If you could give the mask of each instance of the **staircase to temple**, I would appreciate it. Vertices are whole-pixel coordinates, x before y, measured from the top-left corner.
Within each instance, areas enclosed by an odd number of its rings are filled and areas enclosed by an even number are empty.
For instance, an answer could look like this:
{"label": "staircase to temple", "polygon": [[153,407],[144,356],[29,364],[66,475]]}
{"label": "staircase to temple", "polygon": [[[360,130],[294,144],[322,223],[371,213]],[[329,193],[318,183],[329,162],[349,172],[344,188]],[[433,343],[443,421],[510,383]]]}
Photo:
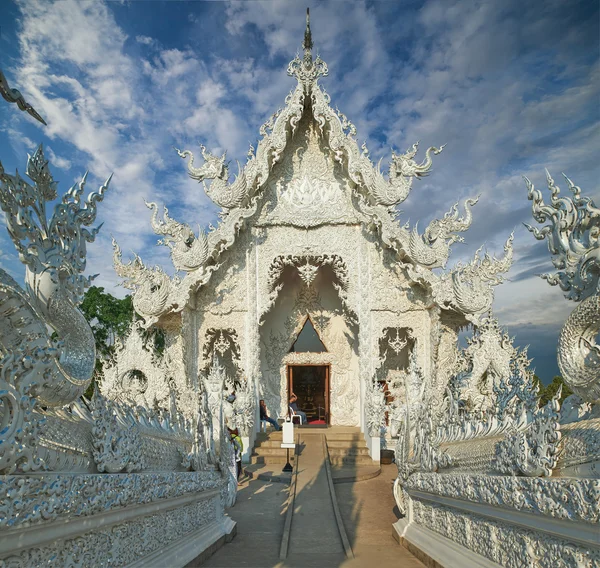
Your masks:
{"label": "staircase to temple", "polygon": [[[263,464],[267,465],[280,464],[285,464],[287,460],[286,455],[286,449],[281,448],[282,438],[282,432],[271,430],[270,432],[257,434],[253,452],[250,457],[250,464]],[[293,451],[290,451],[290,463],[293,463]]]}
{"label": "staircase to temple", "polygon": [[367,446],[364,437],[359,428],[349,428],[336,428],[326,432],[326,440],[329,453],[329,459],[332,466],[336,467],[368,466],[374,463],[369,454]]}

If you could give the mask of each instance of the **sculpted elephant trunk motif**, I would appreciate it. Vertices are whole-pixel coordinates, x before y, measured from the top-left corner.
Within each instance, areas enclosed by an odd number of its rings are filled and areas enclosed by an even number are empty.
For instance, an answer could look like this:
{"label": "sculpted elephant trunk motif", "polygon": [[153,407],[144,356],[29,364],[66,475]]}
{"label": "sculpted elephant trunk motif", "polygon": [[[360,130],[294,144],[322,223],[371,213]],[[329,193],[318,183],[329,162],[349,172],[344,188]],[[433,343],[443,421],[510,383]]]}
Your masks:
{"label": "sculpted elephant trunk motif", "polygon": [[600,330],[600,210],[589,197],[581,196],[581,190],[568,177],[564,176],[573,197],[560,196],[560,189],[546,170],[547,185],[550,192],[550,202],[546,205],[540,191],[536,190],[529,179],[525,178],[529,198],[532,202],[532,213],[535,220],[541,224],[549,220],[550,224],[540,229],[524,224],[537,240],[547,239],[554,266],[558,269],[556,273],[541,275],[552,285],[559,285],[568,299],[581,302],[570,315],[561,331],[558,347],[558,364],[566,384],[577,394],[589,402],[600,402],[600,346],[596,344],[596,338]]}
{"label": "sculpted elephant trunk motif", "polygon": [[[26,346],[54,351],[55,356],[47,358],[45,364],[39,368],[33,393],[43,405],[54,406],[68,404],[80,396],[90,384],[95,364],[95,344],[92,332],[82,313],[76,308],[92,278],[82,276],[86,263],[86,244],[94,241],[99,228],[87,230],[96,219],[96,204],[102,200],[110,182],[110,178],[82,204],[81,197],[86,183],[87,173],[79,183],[70,188],[56,206],[50,219],[46,215],[46,203],[57,198],[56,186],[40,145],[33,155],[28,157],[26,174],[34,182],[32,186],[17,174],[13,176],[6,174],[0,163],[0,205],[5,213],[8,231],[26,268],[25,291],[5,273],[0,270],[0,314],[2,321],[0,328],[0,351],[3,355]],[[57,340],[51,337],[47,325],[55,331]]]}

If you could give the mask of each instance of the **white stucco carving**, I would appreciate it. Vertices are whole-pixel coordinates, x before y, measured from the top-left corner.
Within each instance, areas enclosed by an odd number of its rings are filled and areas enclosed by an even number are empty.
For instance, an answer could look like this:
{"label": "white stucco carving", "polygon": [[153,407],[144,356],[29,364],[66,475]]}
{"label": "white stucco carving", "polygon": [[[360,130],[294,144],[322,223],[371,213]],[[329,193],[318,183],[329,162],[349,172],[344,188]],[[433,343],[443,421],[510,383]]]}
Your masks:
{"label": "white stucco carving", "polygon": [[600,210],[589,197],[581,196],[581,189],[565,176],[566,182],[574,197],[560,196],[560,190],[547,171],[547,183],[550,194],[550,203],[546,205],[541,194],[526,177],[528,199],[532,201],[533,218],[540,223],[551,222],[540,230],[526,225],[538,240],[548,239],[548,246],[557,273],[543,275],[550,285],[559,285],[568,299],[581,302],[574,310],[565,324],[560,336],[558,352],[558,363],[566,383],[578,394],[591,402],[600,403],[600,348],[595,341],[600,329]]}

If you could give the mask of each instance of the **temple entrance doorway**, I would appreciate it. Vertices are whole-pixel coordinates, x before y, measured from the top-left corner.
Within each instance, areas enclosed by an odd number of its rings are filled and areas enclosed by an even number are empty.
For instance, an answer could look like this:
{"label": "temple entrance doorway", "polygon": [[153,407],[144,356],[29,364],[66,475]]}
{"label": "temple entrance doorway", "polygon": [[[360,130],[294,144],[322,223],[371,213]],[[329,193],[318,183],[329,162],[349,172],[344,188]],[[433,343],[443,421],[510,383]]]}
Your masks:
{"label": "temple entrance doorway", "polygon": [[325,425],[329,424],[330,412],[329,380],[330,374],[330,365],[288,365],[288,393],[294,392],[298,398],[297,404],[299,409],[305,412],[307,416],[307,421],[309,425]]}

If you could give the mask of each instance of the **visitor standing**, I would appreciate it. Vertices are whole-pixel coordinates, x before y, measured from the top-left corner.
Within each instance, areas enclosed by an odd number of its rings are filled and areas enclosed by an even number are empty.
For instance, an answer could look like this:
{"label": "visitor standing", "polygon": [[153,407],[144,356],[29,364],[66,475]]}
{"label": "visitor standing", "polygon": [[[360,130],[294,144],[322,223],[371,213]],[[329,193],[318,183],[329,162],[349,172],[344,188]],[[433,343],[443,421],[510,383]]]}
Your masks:
{"label": "visitor standing", "polygon": [[230,439],[233,445],[235,454],[235,459],[237,470],[237,479],[239,479],[241,475],[242,467],[243,442],[240,436],[237,428],[233,429],[228,428]]}

